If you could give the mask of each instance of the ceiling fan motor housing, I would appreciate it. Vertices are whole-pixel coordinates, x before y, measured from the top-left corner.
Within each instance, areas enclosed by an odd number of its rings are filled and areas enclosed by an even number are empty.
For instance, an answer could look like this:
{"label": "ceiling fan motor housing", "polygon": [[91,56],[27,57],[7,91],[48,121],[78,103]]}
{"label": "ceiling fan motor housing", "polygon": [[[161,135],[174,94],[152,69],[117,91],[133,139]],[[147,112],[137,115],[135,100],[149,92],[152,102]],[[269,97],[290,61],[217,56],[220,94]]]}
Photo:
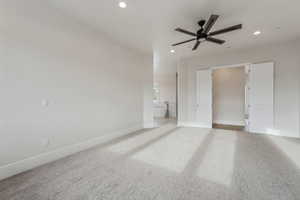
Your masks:
{"label": "ceiling fan motor housing", "polygon": [[197,40],[204,38],[207,38],[208,35],[205,33],[203,33],[203,29],[200,29],[197,33]]}

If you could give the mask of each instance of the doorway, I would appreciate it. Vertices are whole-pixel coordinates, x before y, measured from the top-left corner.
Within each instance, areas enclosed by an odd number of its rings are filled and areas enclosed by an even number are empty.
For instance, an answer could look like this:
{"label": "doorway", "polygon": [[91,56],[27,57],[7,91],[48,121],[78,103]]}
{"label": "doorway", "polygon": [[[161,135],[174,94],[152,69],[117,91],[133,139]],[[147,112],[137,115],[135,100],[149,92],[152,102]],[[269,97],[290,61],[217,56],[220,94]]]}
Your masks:
{"label": "doorway", "polygon": [[[195,105],[194,109],[189,110],[193,115],[193,120],[183,123],[188,126],[210,128],[214,125],[214,127],[218,128],[234,130],[244,130],[252,133],[277,134],[277,131],[274,126],[274,62],[261,62],[263,63],[244,64],[225,66],[220,66],[200,69],[196,71],[196,84],[195,88],[196,94]],[[212,80],[219,76],[222,78],[216,80]],[[224,70],[217,71],[217,70],[222,69]]]}
{"label": "doorway", "polygon": [[246,67],[244,66],[237,66],[233,67],[229,67],[213,69],[212,74],[212,92],[213,121],[213,128],[219,129],[236,130],[240,131],[245,130],[246,124],[245,120],[246,112],[246,84],[247,80]]}

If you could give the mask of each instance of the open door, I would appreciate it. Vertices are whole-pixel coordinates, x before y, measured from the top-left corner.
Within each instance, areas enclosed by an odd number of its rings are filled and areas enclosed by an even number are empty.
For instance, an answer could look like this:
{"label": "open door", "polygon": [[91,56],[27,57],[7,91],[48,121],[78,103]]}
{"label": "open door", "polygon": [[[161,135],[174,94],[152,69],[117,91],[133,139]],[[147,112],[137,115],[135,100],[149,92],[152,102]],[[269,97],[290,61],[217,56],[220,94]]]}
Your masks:
{"label": "open door", "polygon": [[196,109],[196,120],[197,126],[201,127],[212,128],[212,71],[209,69],[205,70],[203,70],[197,71],[197,87],[196,85],[197,90],[197,94],[196,99],[197,97],[196,104],[197,102]]}
{"label": "open door", "polygon": [[248,94],[248,111],[249,115],[248,130],[255,133],[269,133],[273,130],[274,124],[274,93],[273,95],[274,89],[274,63],[261,63],[259,64],[252,64],[249,71]]}

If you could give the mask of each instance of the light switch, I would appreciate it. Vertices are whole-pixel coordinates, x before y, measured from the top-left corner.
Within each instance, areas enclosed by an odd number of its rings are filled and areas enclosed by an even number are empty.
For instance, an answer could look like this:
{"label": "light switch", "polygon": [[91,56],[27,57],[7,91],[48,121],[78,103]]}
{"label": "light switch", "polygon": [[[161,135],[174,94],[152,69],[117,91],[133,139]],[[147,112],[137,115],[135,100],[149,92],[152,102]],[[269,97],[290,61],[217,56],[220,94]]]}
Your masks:
{"label": "light switch", "polygon": [[42,101],[42,105],[43,107],[47,107],[49,105],[49,101],[45,99],[43,100]]}

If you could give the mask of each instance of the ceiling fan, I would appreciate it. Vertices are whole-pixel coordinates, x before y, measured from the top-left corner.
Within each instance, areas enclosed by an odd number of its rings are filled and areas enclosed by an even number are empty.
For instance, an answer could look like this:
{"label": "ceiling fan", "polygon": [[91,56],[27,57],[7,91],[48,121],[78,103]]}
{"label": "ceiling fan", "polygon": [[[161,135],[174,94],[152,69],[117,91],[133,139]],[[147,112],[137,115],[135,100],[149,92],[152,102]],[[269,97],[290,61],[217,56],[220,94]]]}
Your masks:
{"label": "ceiling fan", "polygon": [[177,28],[174,30],[191,36],[194,36],[195,38],[185,41],[174,44],[171,46],[175,46],[190,42],[196,40],[196,42],[192,50],[194,50],[193,51],[197,49],[201,42],[200,39],[204,39],[204,41],[207,41],[219,44],[221,45],[225,43],[225,40],[223,40],[212,37],[213,36],[226,33],[229,32],[240,29],[242,28],[242,24],[240,24],[232,26],[219,30],[211,32],[210,31],[217,20],[219,16],[220,15],[211,15],[208,21],[206,23],[206,20],[200,20],[198,23],[198,24],[201,28],[195,33],[179,28]]}

